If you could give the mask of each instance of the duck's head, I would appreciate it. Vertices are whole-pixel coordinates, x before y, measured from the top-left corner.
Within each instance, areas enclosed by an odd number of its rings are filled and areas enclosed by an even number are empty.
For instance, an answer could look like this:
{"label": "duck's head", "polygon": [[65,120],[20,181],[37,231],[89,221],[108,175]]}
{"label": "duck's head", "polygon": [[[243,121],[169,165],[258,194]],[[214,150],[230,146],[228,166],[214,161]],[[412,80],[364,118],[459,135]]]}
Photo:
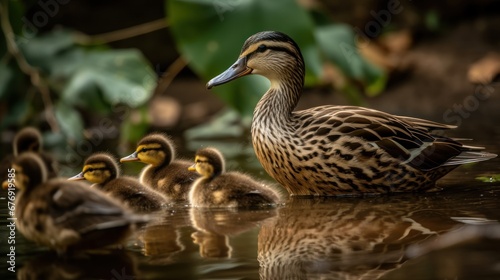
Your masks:
{"label": "duck's head", "polygon": [[195,171],[203,177],[207,178],[211,178],[219,175],[225,172],[225,161],[223,155],[217,149],[213,148],[203,148],[196,151],[195,162],[189,169],[191,171]]}
{"label": "duck's head", "polygon": [[[15,158],[12,164],[12,169],[14,170],[15,178],[14,184],[19,190],[31,189],[44,182],[48,179],[48,173],[47,168],[42,160],[39,155],[33,152],[26,152],[21,154]],[[9,186],[7,180],[1,185],[4,189]]]}
{"label": "duck's head", "polygon": [[174,157],[175,150],[171,139],[167,136],[163,134],[159,133],[154,133],[146,136],[139,141],[137,145],[136,151],[128,156],[121,158],[119,162],[138,161],[155,166],[166,165],[170,164]]}
{"label": "duck's head", "polygon": [[33,127],[26,127],[19,131],[16,135],[13,142],[13,152],[16,156],[24,152],[29,152],[27,151],[36,152],[40,152],[42,147],[42,136],[39,130]]}
{"label": "duck's head", "polygon": [[280,83],[284,80],[290,80],[297,81],[302,84],[303,83],[305,67],[301,52],[297,44],[290,37],[283,33],[275,31],[265,31],[254,34],[246,40],[243,46],[238,59],[232,66],[222,73],[208,82],[206,87],[209,88],[226,83],[243,76],[251,74],[259,74],[269,79],[272,86]]}
{"label": "duck's head", "polygon": [[99,184],[103,184],[118,177],[120,172],[120,170],[117,161],[111,154],[105,153],[95,153],[86,159],[82,172],[74,176],[69,178],[68,180],[86,180],[93,183]]}

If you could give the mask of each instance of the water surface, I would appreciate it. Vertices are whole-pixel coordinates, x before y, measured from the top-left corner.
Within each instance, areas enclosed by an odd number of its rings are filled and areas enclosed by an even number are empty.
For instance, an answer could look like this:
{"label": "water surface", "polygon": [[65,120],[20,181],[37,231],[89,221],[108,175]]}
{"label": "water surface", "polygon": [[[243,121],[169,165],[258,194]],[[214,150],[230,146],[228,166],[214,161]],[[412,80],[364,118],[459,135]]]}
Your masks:
{"label": "water surface", "polygon": [[[77,258],[61,258],[44,248],[39,247],[26,240],[17,232],[16,238],[16,269],[18,279],[407,279],[500,279],[500,198],[500,183],[477,181],[476,176],[489,176],[500,172],[498,159],[459,168],[439,182],[445,191],[437,193],[409,194],[359,198],[293,198],[276,209],[253,211],[195,209],[182,205],[166,209],[158,213],[153,222],[140,229],[130,241],[126,249],[113,252],[88,255]],[[257,163],[248,144],[238,143],[216,143],[228,157],[228,167],[249,173],[264,180],[270,180]],[[0,202],[1,266],[0,279],[15,279],[16,275],[7,270],[6,255],[9,249],[6,238],[9,233],[7,226],[7,203],[4,197]],[[480,142],[490,151],[498,153],[497,138],[483,137]]]}

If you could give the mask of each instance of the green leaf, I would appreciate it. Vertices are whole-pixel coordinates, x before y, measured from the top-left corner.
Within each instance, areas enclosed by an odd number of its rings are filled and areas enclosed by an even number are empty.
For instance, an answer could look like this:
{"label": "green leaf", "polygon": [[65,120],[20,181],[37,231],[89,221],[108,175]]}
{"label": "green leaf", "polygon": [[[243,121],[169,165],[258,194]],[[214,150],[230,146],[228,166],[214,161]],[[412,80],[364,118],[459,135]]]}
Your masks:
{"label": "green leaf", "polygon": [[29,64],[30,64],[45,71],[50,71],[55,58],[62,53],[69,50],[75,46],[75,42],[71,31],[64,29],[60,29],[46,33],[44,35],[31,38],[26,42],[20,40],[20,47]]}
{"label": "green leaf", "polygon": [[386,76],[382,70],[365,60],[360,54],[355,43],[355,35],[351,26],[344,24],[333,24],[324,26],[317,27],[315,34],[320,48],[327,58],[336,64],[346,76],[364,82],[366,86],[368,95],[375,95],[379,93],[385,88]]}
{"label": "green leaf", "polygon": [[[76,67],[64,89],[62,95],[62,99],[70,104],[80,104],[85,103],[89,108],[102,103],[112,105],[125,104],[131,107],[136,107],[146,102],[151,96],[156,86],[156,75],[140,53],[134,50],[116,50],[112,51],[90,51],[82,55],[83,61]],[[76,63],[70,58],[61,58],[58,64]],[[94,100],[94,103],[89,104],[87,100]]]}
{"label": "green leaf", "polygon": [[58,102],[55,107],[55,115],[59,125],[63,133],[69,140],[74,141],[79,141],[83,139],[84,124],[82,119],[80,113],[73,108],[67,104],[63,102]]}
{"label": "green leaf", "polygon": [[[281,1],[257,0],[173,0],[166,1],[167,13],[173,35],[179,50],[187,60],[194,71],[205,80],[209,80],[229,67],[236,61],[244,41],[250,36],[258,32],[266,30],[275,30],[284,32],[293,38],[300,46],[306,62],[306,84],[313,84],[317,82],[317,77],[321,74],[322,66],[318,50],[315,43],[313,22],[306,10],[302,9],[295,0]],[[266,79],[246,77],[213,89],[214,92],[243,115],[251,115],[256,102],[268,88],[269,84]]]}
{"label": "green leaf", "polygon": [[147,61],[139,51],[132,49],[124,50],[94,49],[86,49],[76,44],[73,33],[64,29],[51,32],[32,39],[29,44],[23,45],[23,52],[32,65],[42,69],[46,74],[52,88],[58,92],[62,92],[62,101],[69,105],[75,105],[102,111],[109,111],[111,106],[123,103],[131,107],[136,107],[146,102],[151,96],[156,86],[157,75],[152,69]]}
{"label": "green leaf", "polygon": [[[189,140],[198,139],[210,139],[217,138],[222,139],[239,137],[244,134],[243,126],[241,125],[242,120],[239,114],[235,110],[229,109],[221,112],[214,118],[210,121],[191,128],[185,131],[184,134],[185,138]],[[248,126],[250,124],[245,124]]]}

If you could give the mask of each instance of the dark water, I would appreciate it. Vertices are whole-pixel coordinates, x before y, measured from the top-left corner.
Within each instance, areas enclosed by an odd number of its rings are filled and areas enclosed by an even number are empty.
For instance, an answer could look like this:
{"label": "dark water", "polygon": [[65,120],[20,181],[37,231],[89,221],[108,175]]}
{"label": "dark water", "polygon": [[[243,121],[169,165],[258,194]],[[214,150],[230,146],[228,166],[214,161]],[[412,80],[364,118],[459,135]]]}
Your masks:
{"label": "dark water", "polygon": [[[109,254],[95,254],[74,259],[59,258],[54,254],[27,241],[18,232],[15,237],[15,274],[8,271],[7,256],[9,252],[7,202],[4,196],[0,203],[0,244],[1,254],[0,279],[86,279],[387,279],[500,279],[500,182],[482,182],[474,178],[500,173],[499,158],[487,162],[459,168],[439,182],[446,190],[440,193],[414,194],[359,198],[291,199],[283,206],[276,209],[264,211],[202,210],[181,206],[163,210],[152,223],[139,230],[126,249]],[[228,167],[248,172],[257,177],[267,179],[252,154],[251,148],[241,143],[216,143],[228,157]],[[498,132],[474,141],[485,145],[489,151],[500,153]]]}

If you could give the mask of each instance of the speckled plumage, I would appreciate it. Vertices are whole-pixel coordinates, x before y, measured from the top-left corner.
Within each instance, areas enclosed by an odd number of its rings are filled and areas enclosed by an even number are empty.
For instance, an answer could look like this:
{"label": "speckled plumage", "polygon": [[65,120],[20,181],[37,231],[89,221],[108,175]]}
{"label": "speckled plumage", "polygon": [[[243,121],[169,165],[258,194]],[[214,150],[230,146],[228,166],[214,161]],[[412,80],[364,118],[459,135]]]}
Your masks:
{"label": "speckled plumage", "polygon": [[69,179],[85,179],[93,183],[92,187],[100,190],[122,201],[135,211],[140,212],[147,212],[160,210],[162,206],[167,204],[171,201],[160,193],[142,184],[135,178],[128,176],[120,176],[120,170],[117,161],[112,155],[105,153],[95,153],[87,158],[84,164],[83,171],[79,174]]}
{"label": "speckled plumage", "polygon": [[208,87],[219,85],[248,74],[259,74],[271,80],[271,86],[258,103],[255,109],[251,128],[253,145],[257,156],[266,171],[287,189],[290,195],[314,195],[319,196],[377,194],[383,193],[438,190],[435,185],[436,181],[450,171],[461,164],[486,160],[497,155],[479,151],[483,148],[464,145],[453,139],[444,136],[434,131],[455,128],[452,126],[415,118],[391,115],[380,111],[354,106],[321,106],[300,111],[294,111],[301,94],[304,78],[304,62],[297,44],[285,34],[272,31],[258,33],[248,38],[243,47],[238,61],[230,68],[209,82]]}
{"label": "speckled plumage", "polygon": [[197,207],[224,207],[247,208],[254,208],[267,207],[275,205],[281,201],[280,197],[278,192],[261,182],[256,181],[248,175],[234,171],[230,172],[225,172],[225,164],[223,156],[219,151],[213,148],[203,148],[197,151],[195,163],[191,170],[195,170],[202,175],[202,176],[193,183],[189,195],[189,200],[192,206]]}

